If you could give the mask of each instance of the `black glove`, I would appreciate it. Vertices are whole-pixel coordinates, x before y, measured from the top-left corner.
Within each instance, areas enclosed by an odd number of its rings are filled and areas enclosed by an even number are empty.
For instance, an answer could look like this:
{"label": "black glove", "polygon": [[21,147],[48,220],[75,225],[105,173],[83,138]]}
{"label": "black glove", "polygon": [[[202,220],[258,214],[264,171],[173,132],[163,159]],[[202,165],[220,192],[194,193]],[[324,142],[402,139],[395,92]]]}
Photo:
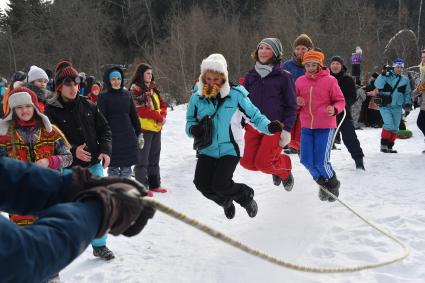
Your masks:
{"label": "black glove", "polygon": [[98,238],[108,232],[111,234],[116,236],[122,234],[129,237],[136,235],[144,228],[148,220],[154,216],[155,209],[143,203],[140,192],[136,187],[126,183],[113,183],[106,186],[98,186],[78,193],[72,201],[76,201],[95,198],[101,201],[102,205],[102,219],[96,237]]}
{"label": "black glove", "polygon": [[269,133],[275,134],[273,133],[281,132],[283,128],[283,124],[280,121],[276,120],[271,122],[268,125],[268,130],[271,132]]}
{"label": "black glove", "polygon": [[204,129],[201,125],[197,124],[198,125],[193,125],[190,129],[191,134],[195,137],[199,138],[200,137],[204,134]]}
{"label": "black glove", "polygon": [[98,177],[93,175],[86,169],[85,169],[78,166],[73,168],[71,180],[71,183],[67,192],[64,198],[63,202],[68,202],[73,200],[77,194],[83,191],[90,189],[94,187],[105,186],[116,183],[123,183],[128,184],[136,188],[140,192],[141,196],[147,196],[148,192],[145,186],[139,182],[128,178],[118,177]]}

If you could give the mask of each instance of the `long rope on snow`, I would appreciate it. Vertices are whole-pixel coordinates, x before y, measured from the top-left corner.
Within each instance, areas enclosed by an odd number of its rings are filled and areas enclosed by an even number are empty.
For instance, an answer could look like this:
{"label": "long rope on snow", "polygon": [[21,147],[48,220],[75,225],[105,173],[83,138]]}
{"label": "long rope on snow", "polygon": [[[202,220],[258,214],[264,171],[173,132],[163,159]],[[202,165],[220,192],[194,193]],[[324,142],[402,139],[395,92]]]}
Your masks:
{"label": "long rope on snow", "polygon": [[[353,272],[376,268],[391,264],[405,259],[410,253],[409,249],[403,242],[377,226],[362,216],[347,204],[339,199],[325,188],[320,188],[336,200],[364,222],[371,227],[380,233],[396,243],[402,248],[403,252],[402,254],[389,260],[375,263],[365,264],[357,266],[342,267],[319,267],[309,266],[292,263],[276,257],[269,255],[264,252],[254,249],[202,223],[155,200],[146,198],[141,199],[145,204],[153,206],[158,210],[187,224],[203,232],[236,248],[254,256],[262,259],[279,266],[299,271],[314,273],[342,273]],[[332,142],[333,145],[337,133],[346,117],[346,111],[344,107],[344,115],[335,132]]]}
{"label": "long rope on snow", "polygon": [[154,207],[158,210],[207,234],[214,238],[219,240],[247,253],[279,266],[299,271],[314,273],[342,273],[353,272],[385,266],[402,260],[409,255],[409,250],[406,245],[396,238],[375,225],[363,217],[353,209],[325,189],[323,190],[325,191],[353,213],[370,226],[402,247],[403,251],[403,254],[389,260],[380,262],[348,267],[319,267],[309,266],[292,263],[276,257],[269,255],[264,252],[257,250],[230,237],[194,219],[189,217],[184,214],[153,199],[147,198],[143,198],[141,202]]}

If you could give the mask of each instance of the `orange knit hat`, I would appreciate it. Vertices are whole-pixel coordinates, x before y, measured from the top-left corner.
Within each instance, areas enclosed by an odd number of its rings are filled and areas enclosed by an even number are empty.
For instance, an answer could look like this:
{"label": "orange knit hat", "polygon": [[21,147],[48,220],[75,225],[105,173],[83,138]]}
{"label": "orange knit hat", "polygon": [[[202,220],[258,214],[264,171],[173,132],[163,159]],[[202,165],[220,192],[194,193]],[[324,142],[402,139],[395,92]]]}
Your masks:
{"label": "orange knit hat", "polygon": [[319,51],[313,50],[309,50],[303,54],[302,61],[302,63],[303,65],[309,62],[314,62],[319,64],[322,66],[324,65],[324,61],[325,57],[323,53]]}

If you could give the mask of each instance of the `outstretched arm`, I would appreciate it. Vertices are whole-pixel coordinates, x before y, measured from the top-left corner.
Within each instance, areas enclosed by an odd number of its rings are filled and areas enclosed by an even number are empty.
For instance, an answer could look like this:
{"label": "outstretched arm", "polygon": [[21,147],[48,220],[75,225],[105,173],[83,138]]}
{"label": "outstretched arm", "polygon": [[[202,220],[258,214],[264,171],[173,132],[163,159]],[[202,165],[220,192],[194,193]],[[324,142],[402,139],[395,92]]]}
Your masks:
{"label": "outstretched arm", "polygon": [[82,202],[68,203],[55,205],[43,212],[39,220],[30,225],[24,227],[20,227],[0,216],[0,277],[2,282],[43,282],[49,277],[63,269],[84,251],[90,242],[94,238],[102,220],[102,207],[101,202],[94,198]]}
{"label": "outstretched arm", "polygon": [[61,175],[60,173],[50,169],[46,169],[30,163],[26,163],[5,157],[0,157],[0,210],[6,212],[27,215],[58,203],[63,199],[64,194],[67,190],[71,180],[71,174]]}

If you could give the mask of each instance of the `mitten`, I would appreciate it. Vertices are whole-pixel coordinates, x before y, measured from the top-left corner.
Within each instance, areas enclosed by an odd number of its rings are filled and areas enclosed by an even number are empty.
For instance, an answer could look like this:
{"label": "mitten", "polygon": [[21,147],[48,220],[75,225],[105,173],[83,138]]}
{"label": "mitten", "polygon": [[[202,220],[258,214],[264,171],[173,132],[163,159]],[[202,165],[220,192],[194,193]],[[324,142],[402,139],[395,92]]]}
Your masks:
{"label": "mitten", "polygon": [[143,133],[140,133],[138,137],[138,144],[140,149],[143,149],[144,145],[144,140]]}
{"label": "mitten", "polygon": [[152,218],[155,212],[155,209],[143,203],[139,190],[134,186],[124,183],[112,183],[105,187],[103,186],[94,187],[88,190],[82,191],[76,195],[73,201],[97,198],[102,203],[102,219],[96,235],[97,238],[109,232],[111,234],[116,236],[122,234],[129,237],[138,234],[145,226],[148,219]]}
{"label": "mitten", "polygon": [[82,191],[88,190],[94,187],[102,186],[106,186],[115,183],[125,183],[130,185],[134,187],[139,191],[142,196],[146,196],[148,193],[148,191],[144,185],[137,181],[128,178],[120,177],[98,177],[91,174],[88,170],[78,166],[72,168],[72,173],[71,182],[69,186],[68,190],[64,197],[63,202],[68,202],[73,200],[77,194],[78,194]]}
{"label": "mitten", "polygon": [[284,147],[290,143],[291,139],[291,133],[285,130],[282,130],[280,137],[279,144],[282,147]]}
{"label": "mitten", "polygon": [[283,127],[283,125],[280,121],[276,120],[271,122],[270,122],[268,126],[268,128],[269,132],[273,134],[278,132],[282,131]]}

